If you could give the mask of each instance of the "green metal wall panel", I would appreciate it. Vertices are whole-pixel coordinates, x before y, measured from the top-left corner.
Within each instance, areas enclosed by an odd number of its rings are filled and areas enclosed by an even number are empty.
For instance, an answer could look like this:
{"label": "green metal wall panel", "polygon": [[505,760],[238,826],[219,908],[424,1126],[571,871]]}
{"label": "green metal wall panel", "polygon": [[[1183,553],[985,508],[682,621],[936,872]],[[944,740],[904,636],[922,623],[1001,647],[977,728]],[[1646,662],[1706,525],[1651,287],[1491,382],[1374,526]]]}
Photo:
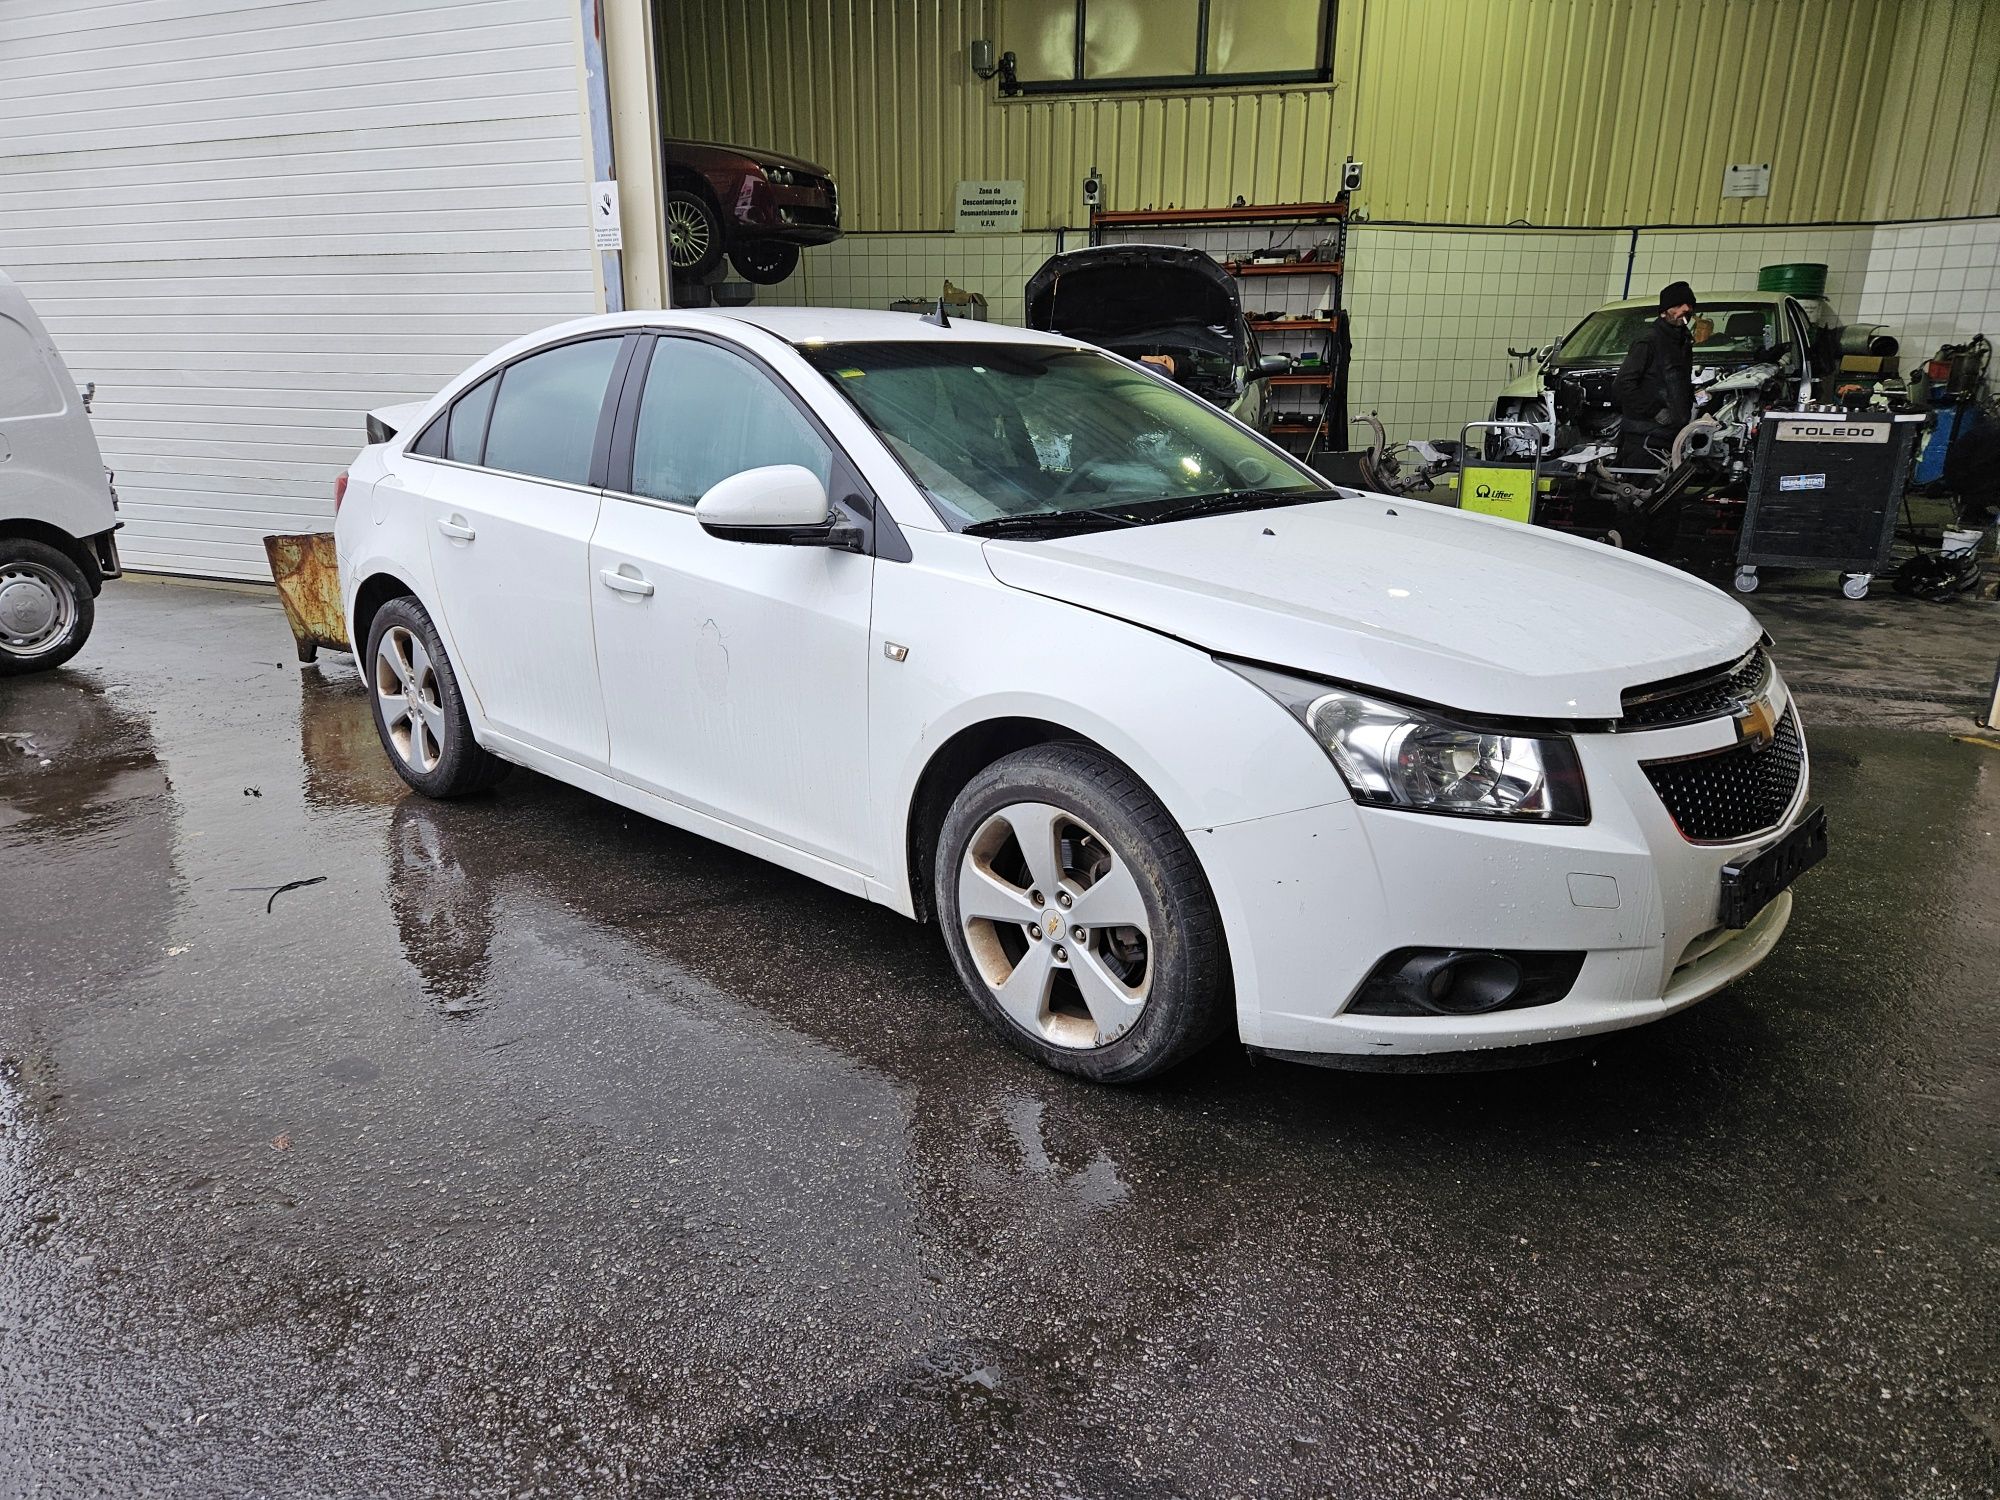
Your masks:
{"label": "green metal wall panel", "polygon": [[2000,214],[2000,5],[1990,0],[1910,0],[1897,29],[1883,96],[1883,116],[1890,126],[1878,135],[1867,183],[1868,215],[1883,219]]}
{"label": "green metal wall panel", "polygon": [[[1567,225],[1792,223],[1857,217],[1880,122],[1883,87],[1902,0],[1676,0],[1612,4],[1589,0],[1374,0],[1360,10],[1357,140],[1383,172],[1369,182],[1369,207],[1376,217],[1454,223]],[[1724,200],[1722,172],[1730,162],[1771,162],[1769,198]]]}
{"label": "green metal wall panel", "polygon": [[[1494,225],[1751,224],[2000,213],[2000,0],[1337,0],[1333,81],[1325,85],[1005,99],[970,73],[966,45],[982,35],[1007,49],[1006,0],[661,0],[665,114],[673,133],[790,150],[827,164],[839,179],[849,229],[931,231],[950,228],[950,191],[959,178],[1023,179],[1030,228],[1082,222],[1079,182],[1092,166],[1103,169],[1115,209],[1329,198],[1349,149],[1369,162],[1365,205],[1374,219]],[[1769,198],[1722,199],[1725,164],[1771,162]]]}

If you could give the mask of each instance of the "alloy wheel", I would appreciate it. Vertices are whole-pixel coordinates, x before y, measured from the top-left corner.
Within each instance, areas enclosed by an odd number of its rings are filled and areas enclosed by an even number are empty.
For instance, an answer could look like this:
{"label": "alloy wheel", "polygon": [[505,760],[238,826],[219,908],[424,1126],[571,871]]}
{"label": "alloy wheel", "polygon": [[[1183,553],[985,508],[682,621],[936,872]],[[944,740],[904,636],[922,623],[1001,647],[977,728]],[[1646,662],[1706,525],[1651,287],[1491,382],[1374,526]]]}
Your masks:
{"label": "alloy wheel", "polygon": [[698,264],[709,255],[711,248],[711,233],[708,218],[697,204],[676,197],[668,202],[666,212],[670,243],[670,261],[675,268],[684,268]]}
{"label": "alloy wheel", "polygon": [[386,630],[379,644],[374,665],[374,689],[384,725],[397,754],[411,769],[424,774],[436,769],[443,753],[444,715],[437,672],[422,641],[408,628],[398,625]]}
{"label": "alloy wheel", "polygon": [[58,649],[75,626],[77,610],[69,582],[56,572],[36,562],[17,558],[0,564],[0,648],[18,658],[34,658]]}
{"label": "alloy wheel", "polygon": [[1057,1046],[1085,1051],[1111,1044],[1137,1023],[1150,992],[1155,950],[1151,922],[1143,895],[1129,866],[1109,840],[1068,811],[1046,803],[1024,802],[1004,806],[987,818],[964,848],[957,885],[959,917],[977,969],[1000,1007],[1015,1024]]}

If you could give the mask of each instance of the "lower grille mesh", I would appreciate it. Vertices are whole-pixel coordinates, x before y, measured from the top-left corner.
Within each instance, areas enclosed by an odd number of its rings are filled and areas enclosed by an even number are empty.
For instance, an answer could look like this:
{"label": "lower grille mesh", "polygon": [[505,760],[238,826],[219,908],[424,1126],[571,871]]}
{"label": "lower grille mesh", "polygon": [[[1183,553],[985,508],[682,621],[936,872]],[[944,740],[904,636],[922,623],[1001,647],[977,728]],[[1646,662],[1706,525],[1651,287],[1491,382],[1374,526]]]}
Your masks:
{"label": "lower grille mesh", "polygon": [[1795,711],[1788,707],[1767,747],[1748,741],[1710,755],[1646,764],[1644,770],[1682,835],[1689,840],[1711,842],[1741,840],[1777,826],[1798,792],[1804,757]]}

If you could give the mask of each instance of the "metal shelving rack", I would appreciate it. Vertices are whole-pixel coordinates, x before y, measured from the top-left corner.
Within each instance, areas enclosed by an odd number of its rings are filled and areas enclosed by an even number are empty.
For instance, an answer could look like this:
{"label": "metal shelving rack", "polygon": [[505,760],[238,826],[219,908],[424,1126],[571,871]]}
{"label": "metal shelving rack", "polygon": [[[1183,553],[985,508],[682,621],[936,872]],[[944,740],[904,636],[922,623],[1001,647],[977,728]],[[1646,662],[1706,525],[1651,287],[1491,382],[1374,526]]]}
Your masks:
{"label": "metal shelving rack", "polygon": [[1266,277],[1321,276],[1331,281],[1324,305],[1332,309],[1329,318],[1251,319],[1251,327],[1261,335],[1319,335],[1319,349],[1285,352],[1320,354],[1321,369],[1272,378],[1273,386],[1286,389],[1303,388],[1322,392],[1318,405],[1280,416],[1271,431],[1283,442],[1302,449],[1345,449],[1349,341],[1343,304],[1349,196],[1345,189],[1331,202],[1270,205],[1238,205],[1220,209],[1092,210],[1089,242],[1102,243],[1102,230],[1114,228],[1326,226],[1333,254],[1324,258],[1262,264],[1244,260],[1223,261],[1224,270],[1241,281]]}

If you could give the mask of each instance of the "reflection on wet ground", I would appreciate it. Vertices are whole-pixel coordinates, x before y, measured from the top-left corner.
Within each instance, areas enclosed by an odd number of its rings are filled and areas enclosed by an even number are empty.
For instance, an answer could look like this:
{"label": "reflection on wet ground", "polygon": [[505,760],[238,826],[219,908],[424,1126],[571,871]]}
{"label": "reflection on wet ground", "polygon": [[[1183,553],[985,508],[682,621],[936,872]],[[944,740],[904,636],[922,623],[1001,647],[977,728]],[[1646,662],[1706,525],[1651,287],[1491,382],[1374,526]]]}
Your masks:
{"label": "reflection on wet ground", "polygon": [[297,669],[274,601],[137,585],[107,595],[99,637],[75,671],[0,685],[0,1491],[334,1494],[1990,1494],[2000,1437],[1996,1344],[2000,756],[1931,734],[1838,727],[1816,736],[1818,789],[1836,818],[1837,859],[1811,877],[1788,945],[1737,991],[1577,1062],[1523,1074],[1390,1078],[1251,1064],[1227,1048],[1147,1091],[1096,1090],[1041,1072],[982,1031],[925,928],[521,772],[490,798],[442,807],[407,798],[381,757],[350,665]]}

